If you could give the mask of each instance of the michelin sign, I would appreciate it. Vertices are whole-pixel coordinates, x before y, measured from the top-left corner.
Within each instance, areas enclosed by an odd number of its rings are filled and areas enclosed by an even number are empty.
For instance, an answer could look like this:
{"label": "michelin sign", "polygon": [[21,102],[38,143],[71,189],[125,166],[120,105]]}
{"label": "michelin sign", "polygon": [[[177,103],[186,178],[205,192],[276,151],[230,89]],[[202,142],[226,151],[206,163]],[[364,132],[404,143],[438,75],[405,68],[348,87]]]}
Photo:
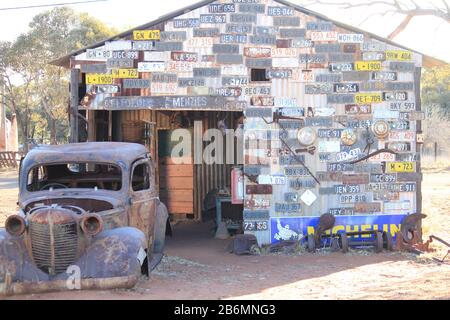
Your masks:
{"label": "michelin sign", "polygon": [[[381,215],[375,216],[371,215],[361,216],[335,216],[336,220],[335,225],[332,230],[332,234],[344,232],[367,231],[376,230],[390,232],[393,238],[400,229],[401,222],[406,215],[402,214],[398,215]],[[271,218],[271,242],[276,243],[285,240],[301,240],[305,235],[312,234],[317,226],[319,221],[319,217],[291,217],[287,218]]]}

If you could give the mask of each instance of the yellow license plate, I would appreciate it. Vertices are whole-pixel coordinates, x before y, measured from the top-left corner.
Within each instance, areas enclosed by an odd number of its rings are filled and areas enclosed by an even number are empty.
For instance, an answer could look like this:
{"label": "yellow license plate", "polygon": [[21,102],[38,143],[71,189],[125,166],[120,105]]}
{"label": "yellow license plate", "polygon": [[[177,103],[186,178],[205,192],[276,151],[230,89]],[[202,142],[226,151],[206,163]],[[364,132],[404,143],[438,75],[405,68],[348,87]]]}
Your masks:
{"label": "yellow license plate", "polygon": [[386,53],[386,59],[389,60],[406,61],[410,61],[412,58],[412,53],[408,51],[396,50],[387,50]]}
{"label": "yellow license plate", "polygon": [[111,75],[99,74],[87,74],[86,77],[86,84],[93,85],[100,85],[113,84],[113,78]]}
{"label": "yellow license plate", "polygon": [[113,69],[112,72],[112,77],[115,78],[125,79],[130,78],[135,79],[139,77],[138,69]]}
{"label": "yellow license plate", "polygon": [[414,172],[416,171],[416,167],[414,162],[388,162],[386,166],[386,173],[408,172]]}
{"label": "yellow license plate", "polygon": [[358,104],[377,103],[383,102],[382,101],[382,94],[380,93],[370,93],[366,94],[356,94],[355,97],[355,102]]}
{"label": "yellow license plate", "polygon": [[133,40],[160,40],[160,30],[136,30],[134,31],[133,32]]}
{"label": "yellow license plate", "polygon": [[358,71],[378,71],[382,70],[382,66],[381,62],[375,61],[356,61],[355,64],[355,70]]}

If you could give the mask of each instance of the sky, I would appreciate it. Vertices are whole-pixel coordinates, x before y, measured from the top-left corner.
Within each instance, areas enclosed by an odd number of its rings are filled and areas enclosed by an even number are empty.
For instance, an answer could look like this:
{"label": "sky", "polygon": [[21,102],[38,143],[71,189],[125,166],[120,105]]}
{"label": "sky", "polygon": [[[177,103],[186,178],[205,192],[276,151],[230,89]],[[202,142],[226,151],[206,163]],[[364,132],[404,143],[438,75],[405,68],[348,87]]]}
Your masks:
{"label": "sky", "polygon": [[[164,0],[160,1],[150,0],[109,0],[102,2],[70,5],[76,10],[82,12],[87,12],[111,26],[115,27],[119,30],[124,30],[152,21],[163,15],[198,2],[200,0]],[[415,17],[405,31],[397,37],[394,41],[412,49],[441,59],[450,62],[450,24],[438,18],[432,17]],[[396,28],[402,19],[401,15],[382,17],[378,15],[361,24],[369,11],[374,11],[378,7],[347,9],[339,9],[335,6],[313,5],[307,8],[320,13],[331,18],[385,37]],[[12,41],[20,34],[28,31],[28,24],[35,15],[52,8],[51,7],[15,10],[0,10],[0,41]],[[64,2],[75,2],[81,0],[0,0],[0,9],[11,7],[59,3]],[[290,0],[290,2],[301,5],[312,0]],[[442,4],[442,1],[450,2],[450,0],[430,0]],[[328,0],[328,2],[338,1],[340,0]],[[418,0],[419,4],[425,0]]]}

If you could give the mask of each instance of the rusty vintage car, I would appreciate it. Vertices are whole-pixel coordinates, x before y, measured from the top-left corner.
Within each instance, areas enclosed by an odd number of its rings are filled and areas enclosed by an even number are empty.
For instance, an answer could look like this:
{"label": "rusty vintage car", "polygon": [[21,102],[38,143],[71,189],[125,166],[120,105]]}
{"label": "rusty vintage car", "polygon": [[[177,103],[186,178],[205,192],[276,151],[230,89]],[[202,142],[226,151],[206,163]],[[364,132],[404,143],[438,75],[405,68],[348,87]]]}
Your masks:
{"label": "rusty vintage car", "polygon": [[148,274],[161,258],[165,239],[166,227],[170,226],[166,207],[159,200],[155,184],[154,165],[145,147],[140,144],[108,142],[93,142],[54,146],[40,146],[31,150],[21,162],[19,178],[19,212],[6,220],[4,229],[0,229],[0,295],[5,295],[73,289],[95,289],[132,288],[142,274]]}

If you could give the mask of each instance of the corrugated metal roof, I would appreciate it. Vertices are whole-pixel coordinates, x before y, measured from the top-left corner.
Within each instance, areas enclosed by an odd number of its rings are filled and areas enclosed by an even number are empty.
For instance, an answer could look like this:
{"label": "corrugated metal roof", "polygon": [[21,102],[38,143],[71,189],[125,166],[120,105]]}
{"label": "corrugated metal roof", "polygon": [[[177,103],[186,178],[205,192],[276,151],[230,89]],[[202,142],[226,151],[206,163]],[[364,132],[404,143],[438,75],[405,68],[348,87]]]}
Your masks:
{"label": "corrugated metal roof", "polygon": [[[117,40],[125,37],[131,35],[134,30],[144,29],[148,29],[148,28],[189,12],[216,1],[217,0],[205,0],[165,15],[155,20],[128,30],[116,35],[94,44],[70,53],[65,56],[50,62],[49,63],[54,65],[66,67],[66,68],[70,67],[70,58],[82,53],[88,49],[91,49],[99,47],[103,45],[108,41]],[[303,7],[284,0],[274,0],[274,1],[286,6],[290,7],[303,13],[309,15],[314,16],[320,19],[332,22],[339,27],[357,32],[366,34],[373,38],[386,43],[423,55],[423,66],[428,67],[442,66],[448,64],[448,63],[442,60],[435,58],[399,44],[388,39],[344,23],[331,19],[326,16]]]}

